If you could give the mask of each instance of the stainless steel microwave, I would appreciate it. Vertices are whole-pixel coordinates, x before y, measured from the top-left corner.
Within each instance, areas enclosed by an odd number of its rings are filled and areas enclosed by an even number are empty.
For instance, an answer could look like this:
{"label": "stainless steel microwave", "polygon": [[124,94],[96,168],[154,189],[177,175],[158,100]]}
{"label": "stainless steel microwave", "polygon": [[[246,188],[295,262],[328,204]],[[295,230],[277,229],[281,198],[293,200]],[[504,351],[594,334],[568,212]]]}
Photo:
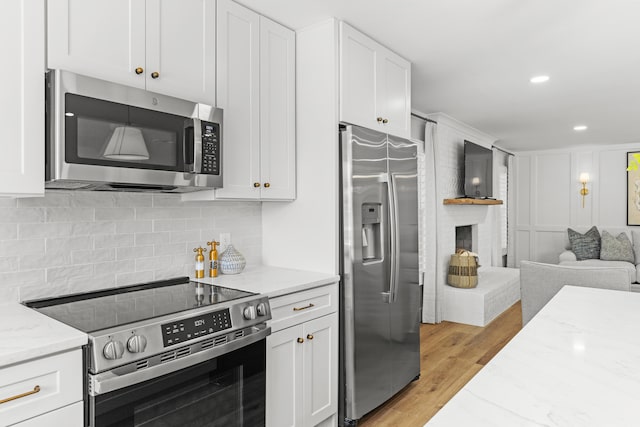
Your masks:
{"label": "stainless steel microwave", "polygon": [[154,93],[60,70],[49,70],[46,79],[46,118],[47,122],[46,145],[45,188],[50,189],[105,190],[124,191],[188,192],[222,187],[223,180],[222,169],[223,139],[222,110],[206,105]]}

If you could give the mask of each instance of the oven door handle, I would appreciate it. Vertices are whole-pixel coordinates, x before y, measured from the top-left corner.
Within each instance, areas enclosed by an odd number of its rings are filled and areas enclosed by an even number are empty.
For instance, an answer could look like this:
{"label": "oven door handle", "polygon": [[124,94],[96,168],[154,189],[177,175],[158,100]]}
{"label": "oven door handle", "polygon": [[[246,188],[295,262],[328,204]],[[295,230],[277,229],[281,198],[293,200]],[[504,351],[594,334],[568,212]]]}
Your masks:
{"label": "oven door handle", "polygon": [[223,355],[235,350],[254,343],[266,338],[271,332],[271,328],[264,326],[263,328],[252,334],[242,338],[236,339],[219,347],[215,347],[195,353],[185,357],[161,364],[122,375],[117,375],[112,370],[94,375],[89,375],[89,394],[95,396],[107,393],[168,374],[188,367]]}

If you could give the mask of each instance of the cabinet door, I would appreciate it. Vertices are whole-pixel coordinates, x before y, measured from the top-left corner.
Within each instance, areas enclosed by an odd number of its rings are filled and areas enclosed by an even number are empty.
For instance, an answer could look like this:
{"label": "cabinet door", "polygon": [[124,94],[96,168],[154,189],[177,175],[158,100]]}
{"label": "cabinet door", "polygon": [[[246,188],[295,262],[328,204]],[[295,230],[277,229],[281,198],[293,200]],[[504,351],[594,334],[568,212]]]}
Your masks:
{"label": "cabinet door", "polygon": [[303,379],[304,387],[303,396],[304,400],[303,405],[304,413],[307,418],[305,425],[315,426],[337,412],[337,388],[338,366],[338,319],[337,314],[332,314],[304,323],[305,352],[303,364]]}
{"label": "cabinet door", "polygon": [[[145,76],[148,71],[145,64],[145,2],[137,0],[48,0],[48,67],[68,70],[81,74],[140,88],[145,88]],[[136,74],[136,67],[144,71],[140,74]]]}
{"label": "cabinet door", "polygon": [[216,21],[215,0],[146,0],[146,90],[164,94],[210,105],[215,105],[215,25]]}
{"label": "cabinet door", "polygon": [[287,427],[302,426],[303,409],[301,395],[303,389],[302,384],[303,379],[302,368],[303,343],[299,343],[298,339],[303,337],[303,329],[300,324],[274,333],[267,338],[266,371],[266,427]]}
{"label": "cabinet door", "polygon": [[260,143],[261,161],[260,166],[262,187],[261,192],[261,199],[294,199],[296,190],[295,151],[295,32],[264,17],[260,17]]}
{"label": "cabinet door", "polygon": [[229,0],[219,0],[217,14],[217,48],[218,52],[217,71],[217,105],[224,110],[223,146],[222,159],[224,179],[223,188],[215,191],[216,198],[229,198],[258,199],[260,195],[260,172],[259,71],[260,67],[259,15]]}
{"label": "cabinet door", "polygon": [[378,57],[378,66],[377,77],[378,89],[377,94],[379,98],[376,104],[380,106],[380,114],[388,122],[383,124],[384,132],[401,137],[410,138],[411,90],[411,63],[385,48],[381,47]]}
{"label": "cabinet door", "polygon": [[3,132],[2,153],[0,157],[0,196],[39,196],[44,194],[44,120],[43,107],[44,103],[45,13],[45,0],[5,0],[2,4],[2,13],[0,13],[0,37],[3,41],[3,54],[4,66],[0,67],[0,79],[3,83],[2,94],[0,98],[0,124]]}
{"label": "cabinet door", "polygon": [[25,420],[37,417],[82,400],[83,393],[82,352],[79,348],[70,351],[0,368],[0,398],[18,397],[16,399],[3,403],[0,407],[0,425],[10,425]]}
{"label": "cabinet door", "polygon": [[341,21],[340,26],[340,120],[372,129],[378,129],[380,125],[377,120],[378,116],[382,120],[382,112],[377,104],[379,97],[377,93],[377,65],[378,50],[382,46],[345,23]]}
{"label": "cabinet door", "polygon": [[73,404],[25,421],[15,424],[15,427],[40,427],[44,426],[49,427],[82,427],[84,422],[84,409],[83,402],[81,401]]}

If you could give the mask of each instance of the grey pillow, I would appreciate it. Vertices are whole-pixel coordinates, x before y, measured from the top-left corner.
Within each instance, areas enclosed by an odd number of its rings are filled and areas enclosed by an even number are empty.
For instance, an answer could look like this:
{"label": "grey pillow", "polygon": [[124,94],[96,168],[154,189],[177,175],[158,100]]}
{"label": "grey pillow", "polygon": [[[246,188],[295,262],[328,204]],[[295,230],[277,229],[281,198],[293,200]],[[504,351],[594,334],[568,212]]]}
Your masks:
{"label": "grey pillow", "polygon": [[635,254],[639,254],[635,257],[638,258],[636,262],[640,262],[640,230],[633,229],[631,230],[632,238],[632,242],[634,253]]}
{"label": "grey pillow", "polygon": [[631,241],[629,239],[626,233],[621,233],[615,238],[606,231],[602,231],[601,244],[600,259],[611,261],[626,261],[635,264],[635,258]]}
{"label": "grey pillow", "polygon": [[568,235],[571,245],[571,249],[575,254],[577,260],[594,259],[600,259],[600,235],[596,227],[592,226],[586,233],[582,234],[568,227]]}

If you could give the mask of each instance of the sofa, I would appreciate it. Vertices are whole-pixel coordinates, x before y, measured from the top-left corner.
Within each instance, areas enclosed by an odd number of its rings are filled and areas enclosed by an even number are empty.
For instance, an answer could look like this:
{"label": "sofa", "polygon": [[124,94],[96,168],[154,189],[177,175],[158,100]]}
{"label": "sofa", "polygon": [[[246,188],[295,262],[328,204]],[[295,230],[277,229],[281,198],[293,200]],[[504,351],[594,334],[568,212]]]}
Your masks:
{"label": "sofa", "polygon": [[[614,245],[629,245],[625,242],[622,243],[621,232],[629,239],[632,253],[631,257],[617,254],[605,254],[599,251],[592,257],[584,258],[580,258],[572,248],[571,235],[571,231],[574,231],[574,238],[587,235],[590,231],[594,234],[592,230],[598,228],[592,227],[589,229],[584,228],[568,231],[565,240],[565,251],[559,255],[559,264],[566,266],[597,267],[623,268],[627,273],[631,291],[640,292],[640,230],[632,229],[624,227],[615,228],[615,227],[598,229],[598,233],[602,238],[608,234],[608,242],[611,242],[611,238],[615,238]],[[601,250],[606,248],[605,242],[601,241]]]}
{"label": "sofa", "polygon": [[526,261],[520,261],[520,284],[523,326],[530,321],[563,286],[567,285],[589,287],[625,291],[631,291],[627,267],[613,266],[583,266],[548,264]]}

